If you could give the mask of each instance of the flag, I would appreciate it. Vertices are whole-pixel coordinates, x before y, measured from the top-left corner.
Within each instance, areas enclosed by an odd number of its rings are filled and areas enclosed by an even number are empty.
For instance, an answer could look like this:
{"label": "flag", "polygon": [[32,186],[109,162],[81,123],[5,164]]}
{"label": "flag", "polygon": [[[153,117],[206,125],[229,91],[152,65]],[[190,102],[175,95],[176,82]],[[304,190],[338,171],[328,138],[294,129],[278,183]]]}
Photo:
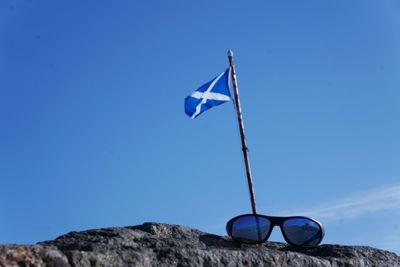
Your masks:
{"label": "flag", "polygon": [[215,106],[222,104],[231,100],[231,96],[229,88],[230,74],[231,72],[229,68],[223,72],[209,82],[205,84],[195,91],[189,96],[185,98],[185,113],[193,119],[195,118],[205,111]]}

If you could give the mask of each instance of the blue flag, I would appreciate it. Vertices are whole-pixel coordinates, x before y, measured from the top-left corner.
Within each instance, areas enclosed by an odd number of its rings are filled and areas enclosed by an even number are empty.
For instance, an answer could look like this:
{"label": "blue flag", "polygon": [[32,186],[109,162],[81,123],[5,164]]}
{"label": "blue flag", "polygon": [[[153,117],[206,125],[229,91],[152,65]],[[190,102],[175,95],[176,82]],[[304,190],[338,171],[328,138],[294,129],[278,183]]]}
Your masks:
{"label": "blue flag", "polygon": [[193,119],[195,118],[205,111],[215,106],[222,104],[231,100],[230,89],[229,91],[230,72],[230,68],[229,68],[220,74],[215,78],[209,82],[205,84],[195,91],[189,96],[185,98],[185,113]]}

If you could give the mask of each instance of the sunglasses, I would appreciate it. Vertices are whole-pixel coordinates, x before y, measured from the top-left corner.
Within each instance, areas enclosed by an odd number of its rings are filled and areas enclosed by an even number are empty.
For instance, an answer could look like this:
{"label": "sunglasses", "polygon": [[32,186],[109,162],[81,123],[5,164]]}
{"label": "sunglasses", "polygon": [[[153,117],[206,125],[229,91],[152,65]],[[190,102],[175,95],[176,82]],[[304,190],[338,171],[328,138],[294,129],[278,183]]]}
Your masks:
{"label": "sunglasses", "polygon": [[278,217],[253,214],[245,214],[233,218],[228,221],[226,228],[228,235],[234,240],[242,243],[257,244],[265,242],[269,237],[274,226],[279,226],[286,242],[293,246],[304,247],[310,247],[317,246],[322,241],[324,234],[324,230],[321,224],[317,221],[310,218],[300,216],[282,217]]}

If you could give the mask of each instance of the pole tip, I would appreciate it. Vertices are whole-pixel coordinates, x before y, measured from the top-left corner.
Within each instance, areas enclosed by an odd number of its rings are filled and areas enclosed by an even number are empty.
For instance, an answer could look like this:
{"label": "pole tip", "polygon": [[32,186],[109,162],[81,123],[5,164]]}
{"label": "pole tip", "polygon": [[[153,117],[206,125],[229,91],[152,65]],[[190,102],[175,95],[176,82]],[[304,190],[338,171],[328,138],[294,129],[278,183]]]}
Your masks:
{"label": "pole tip", "polygon": [[233,57],[233,52],[230,48],[228,51],[228,55],[229,57]]}

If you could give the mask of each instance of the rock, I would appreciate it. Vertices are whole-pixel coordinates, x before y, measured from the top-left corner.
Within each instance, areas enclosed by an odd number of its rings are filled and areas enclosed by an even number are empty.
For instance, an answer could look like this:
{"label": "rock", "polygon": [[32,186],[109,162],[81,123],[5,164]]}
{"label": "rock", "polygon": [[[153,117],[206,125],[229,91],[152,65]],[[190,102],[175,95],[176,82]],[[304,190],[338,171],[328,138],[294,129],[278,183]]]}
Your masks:
{"label": "rock", "polygon": [[145,223],[141,225],[129,227],[99,229],[80,232],[71,232],[52,241],[41,242],[36,245],[27,246],[9,245],[0,245],[0,266],[30,266],[70,267],[91,266],[97,267],[104,266],[361,266],[400,266],[400,257],[393,253],[369,247],[354,246],[324,245],[309,249],[301,249],[292,247],[282,243],[270,242],[260,245],[247,245],[236,243],[229,238],[203,232],[183,226],[155,223]]}

